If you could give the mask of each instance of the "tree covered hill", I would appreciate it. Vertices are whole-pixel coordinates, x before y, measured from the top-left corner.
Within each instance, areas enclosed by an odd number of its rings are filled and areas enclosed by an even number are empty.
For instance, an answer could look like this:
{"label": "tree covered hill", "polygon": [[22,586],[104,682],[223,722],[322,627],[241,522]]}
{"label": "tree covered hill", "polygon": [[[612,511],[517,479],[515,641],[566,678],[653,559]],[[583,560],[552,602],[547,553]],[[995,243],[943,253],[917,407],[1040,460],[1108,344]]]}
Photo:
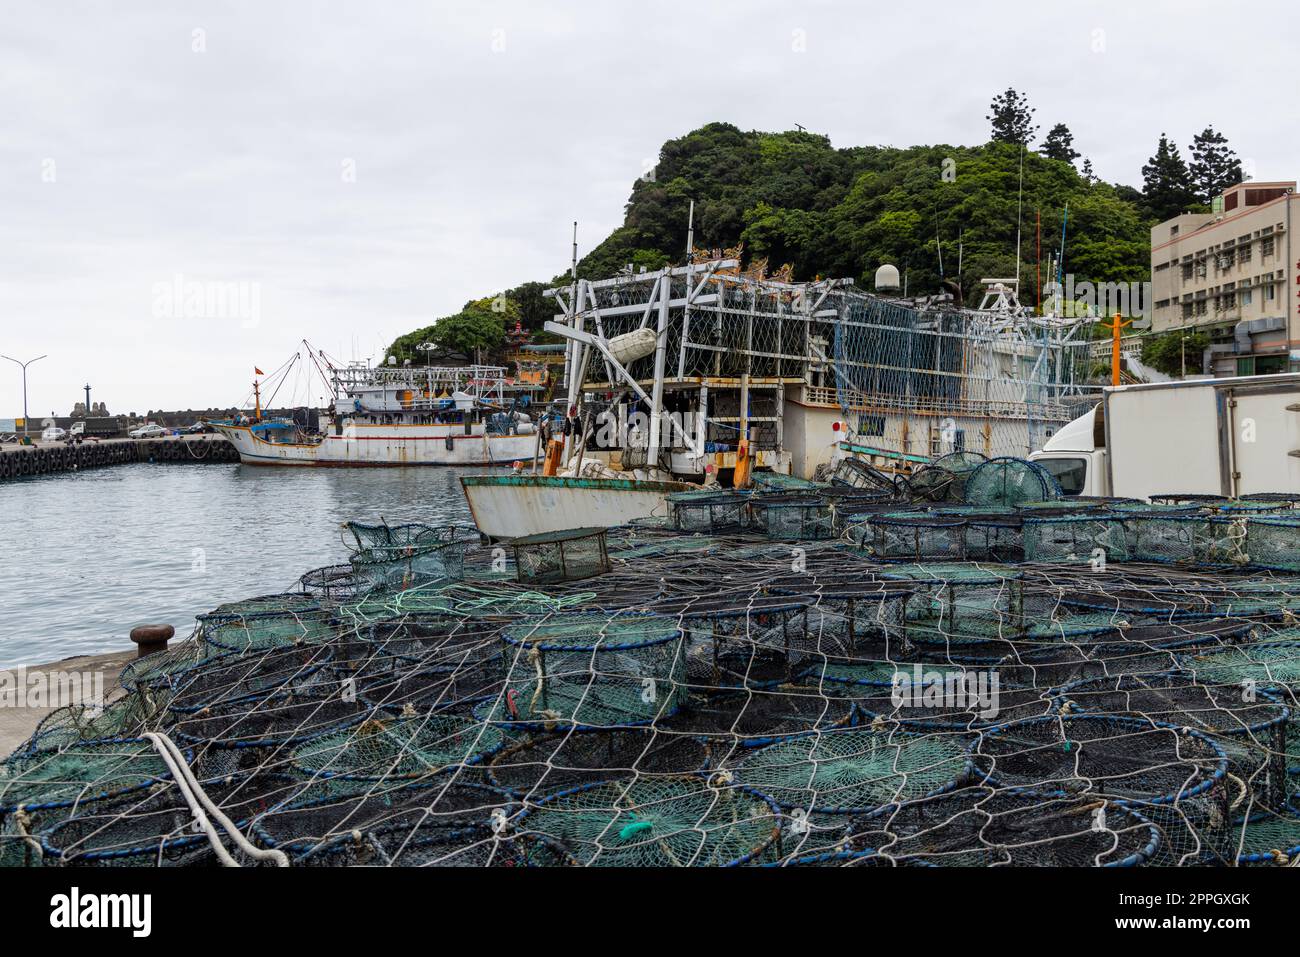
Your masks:
{"label": "tree covered hill", "polygon": [[[1068,203],[1064,270],[1082,282],[1144,281],[1149,275],[1149,228],[1159,215],[1136,188],[1096,181],[1086,163],[1081,174],[1069,159],[1048,157],[1045,152],[1070,156],[1067,129],[1064,154],[1058,129],[1044,152],[995,138],[984,146],[834,147],[826,136],[800,131],[774,133],[744,130],[718,121],[663,144],[655,169],[633,183],[623,223],[578,263],[580,277],[611,277],[626,264],[653,269],[684,261],[688,206],[695,200],[695,245],[709,250],[740,246],[746,263],[765,257],[772,270],[789,263],[795,280],[849,276],[869,290],[876,267],[889,261],[907,274],[909,294],[937,291],[942,280],[959,279],[968,300],[977,295],[981,277],[1014,277],[1018,206],[1020,210],[1022,302],[1035,303],[1035,215],[1041,215],[1042,279],[1047,283],[1049,258],[1059,249],[1063,214]],[[516,320],[533,332],[556,311],[540,290],[568,279],[558,276],[469,302],[462,312],[398,338],[388,351],[399,359],[424,359],[414,346],[431,341],[444,353],[488,355],[498,351]]]}

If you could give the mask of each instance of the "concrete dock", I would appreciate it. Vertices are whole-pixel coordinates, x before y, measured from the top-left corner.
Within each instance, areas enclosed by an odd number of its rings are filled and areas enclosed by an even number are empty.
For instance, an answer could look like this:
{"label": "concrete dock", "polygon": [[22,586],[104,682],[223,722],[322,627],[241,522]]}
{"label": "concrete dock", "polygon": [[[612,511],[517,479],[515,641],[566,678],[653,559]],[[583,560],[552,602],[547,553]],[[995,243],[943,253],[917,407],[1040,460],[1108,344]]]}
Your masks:
{"label": "concrete dock", "polygon": [[[51,687],[59,686],[59,675],[77,674],[82,689],[102,687],[105,705],[122,694],[118,679],[122,668],[137,657],[133,647],[124,651],[94,656],[77,656],[48,664],[0,669],[14,680],[20,677],[25,687],[41,684]],[[7,756],[30,737],[42,719],[63,705],[89,702],[60,700],[35,706],[29,702],[6,700],[4,707],[0,707],[0,758]]]}

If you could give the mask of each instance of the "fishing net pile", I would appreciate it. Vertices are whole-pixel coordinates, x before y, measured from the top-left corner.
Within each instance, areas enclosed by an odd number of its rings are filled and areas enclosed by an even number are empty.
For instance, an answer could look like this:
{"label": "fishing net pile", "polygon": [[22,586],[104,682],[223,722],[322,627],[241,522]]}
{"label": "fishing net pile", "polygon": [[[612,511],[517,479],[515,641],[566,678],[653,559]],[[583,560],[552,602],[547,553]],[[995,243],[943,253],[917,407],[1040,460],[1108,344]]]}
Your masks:
{"label": "fishing net pile", "polygon": [[0,864],[12,866],[341,865],[526,866],[1285,866],[1300,859],[1300,727],[1300,522],[1290,500],[1059,500],[1034,488],[1044,477],[1016,461],[961,459],[903,481],[855,464],[825,483],[758,483],[752,492],[706,491],[675,496],[669,518],[505,548],[428,526],[350,526],[353,561],[305,573],[295,591],[230,602],[199,616],[191,638],[127,667],[120,694],[103,707],[57,710],[0,767]]}

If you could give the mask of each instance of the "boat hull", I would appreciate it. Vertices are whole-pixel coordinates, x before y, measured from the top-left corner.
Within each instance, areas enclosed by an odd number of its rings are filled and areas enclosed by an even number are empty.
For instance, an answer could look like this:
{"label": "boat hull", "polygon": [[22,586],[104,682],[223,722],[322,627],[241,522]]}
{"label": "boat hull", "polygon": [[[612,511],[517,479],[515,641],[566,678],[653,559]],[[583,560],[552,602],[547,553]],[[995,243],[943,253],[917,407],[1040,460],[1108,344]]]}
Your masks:
{"label": "boat hull", "polygon": [[461,482],[476,525],[480,532],[494,539],[511,539],[528,535],[582,528],[619,526],[638,518],[667,515],[667,495],[696,487],[686,483],[614,479],[511,476],[464,476]]}
{"label": "boat hull", "polygon": [[517,461],[532,462],[536,451],[536,436],[532,434],[504,435],[466,434],[451,426],[356,426],[345,429],[341,435],[328,435],[316,444],[268,442],[247,426],[214,425],[235,447],[243,463],[261,465],[309,466],[413,466],[422,465],[473,466],[509,465]]}

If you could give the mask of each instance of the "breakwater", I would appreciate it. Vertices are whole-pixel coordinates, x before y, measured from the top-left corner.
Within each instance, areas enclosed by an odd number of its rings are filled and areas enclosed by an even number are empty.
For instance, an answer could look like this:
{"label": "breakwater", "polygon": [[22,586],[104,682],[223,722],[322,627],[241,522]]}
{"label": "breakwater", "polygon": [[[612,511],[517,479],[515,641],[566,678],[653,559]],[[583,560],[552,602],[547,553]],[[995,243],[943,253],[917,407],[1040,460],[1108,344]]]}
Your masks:
{"label": "breakwater", "polygon": [[237,462],[239,458],[236,450],[222,435],[204,435],[139,439],[110,439],[71,444],[63,442],[37,444],[30,446],[13,444],[0,447],[0,481],[138,462],[222,463]]}

